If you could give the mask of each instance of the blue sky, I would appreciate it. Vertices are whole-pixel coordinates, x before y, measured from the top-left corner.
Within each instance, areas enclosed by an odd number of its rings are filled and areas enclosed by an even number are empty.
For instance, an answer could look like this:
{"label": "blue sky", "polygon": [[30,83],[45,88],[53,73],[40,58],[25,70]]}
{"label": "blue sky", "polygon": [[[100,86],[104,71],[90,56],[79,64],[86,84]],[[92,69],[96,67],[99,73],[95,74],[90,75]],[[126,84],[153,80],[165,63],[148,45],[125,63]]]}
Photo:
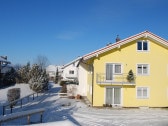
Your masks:
{"label": "blue sky", "polygon": [[168,40],[168,0],[96,0],[0,0],[0,55],[7,55],[9,60],[14,64],[26,64],[29,60],[31,64],[40,55],[47,57],[50,63],[56,65],[65,64],[78,57],[103,47],[110,42],[114,42],[117,35],[122,39],[126,38],[135,34],[148,30]]}

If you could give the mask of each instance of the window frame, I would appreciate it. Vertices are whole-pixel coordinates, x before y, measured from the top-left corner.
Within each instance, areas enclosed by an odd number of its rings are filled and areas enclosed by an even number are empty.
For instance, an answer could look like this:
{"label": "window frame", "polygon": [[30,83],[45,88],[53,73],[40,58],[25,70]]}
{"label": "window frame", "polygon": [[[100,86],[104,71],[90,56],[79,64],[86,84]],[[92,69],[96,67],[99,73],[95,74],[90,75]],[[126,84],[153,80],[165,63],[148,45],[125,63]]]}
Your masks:
{"label": "window frame", "polygon": [[[139,52],[149,52],[149,46],[150,48],[149,44],[149,41],[147,40],[138,40],[137,43],[136,50]],[[146,47],[144,47],[144,43],[147,43],[147,50],[143,49]],[[139,43],[141,43],[141,49],[139,49]]]}
{"label": "window frame", "polygon": [[[149,75],[150,71],[150,65],[145,63],[139,63],[136,65],[136,69],[137,73],[136,71],[137,75],[141,76],[145,76]],[[140,65],[141,66],[141,70],[142,72],[140,74],[138,69]],[[144,73],[144,68],[147,67],[147,73]]]}
{"label": "window frame", "polygon": [[[143,87],[136,87],[136,98],[139,99],[149,99],[150,90],[149,87],[145,86],[141,86]],[[142,95],[138,96],[138,90],[139,88],[141,92],[139,93]],[[145,97],[144,92],[145,88],[147,92],[146,91],[146,95]]]}
{"label": "window frame", "polygon": [[[105,66],[105,74],[107,71],[106,70],[107,64],[111,64],[112,66],[113,71],[112,69],[112,71],[114,75],[119,75],[123,73],[123,65],[120,63],[106,63]],[[120,65],[120,72],[116,72],[116,66],[119,65]]]}
{"label": "window frame", "polygon": [[72,75],[76,74],[75,73],[75,71],[73,70],[69,70],[69,74]]}

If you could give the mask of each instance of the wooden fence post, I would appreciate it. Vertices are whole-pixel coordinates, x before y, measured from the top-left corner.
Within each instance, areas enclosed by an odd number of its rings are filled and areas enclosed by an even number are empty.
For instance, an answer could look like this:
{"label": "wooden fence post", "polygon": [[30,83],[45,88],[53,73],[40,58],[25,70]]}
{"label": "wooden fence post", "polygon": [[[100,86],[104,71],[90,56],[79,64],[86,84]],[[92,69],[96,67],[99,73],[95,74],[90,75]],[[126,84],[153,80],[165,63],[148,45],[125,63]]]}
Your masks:
{"label": "wooden fence post", "polygon": [[21,100],[21,109],[22,107],[22,98]]}
{"label": "wooden fence post", "polygon": [[27,118],[27,123],[30,124],[30,115],[28,115]]}
{"label": "wooden fence post", "polygon": [[3,115],[5,115],[5,107],[7,106],[3,106]]}
{"label": "wooden fence post", "polygon": [[42,111],[40,114],[40,121],[42,124],[43,113]]}

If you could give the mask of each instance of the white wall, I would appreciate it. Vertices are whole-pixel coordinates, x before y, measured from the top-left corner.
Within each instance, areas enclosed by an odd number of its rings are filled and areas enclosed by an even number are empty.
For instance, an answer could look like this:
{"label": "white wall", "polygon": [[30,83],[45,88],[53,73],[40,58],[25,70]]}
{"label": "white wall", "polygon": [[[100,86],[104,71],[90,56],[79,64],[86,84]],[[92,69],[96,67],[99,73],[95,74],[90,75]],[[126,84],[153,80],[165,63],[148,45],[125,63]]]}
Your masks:
{"label": "white wall", "polygon": [[80,64],[79,66],[79,70],[78,74],[79,72],[78,76],[79,84],[77,88],[77,93],[83,96],[86,96],[87,94],[87,74],[86,65],[82,64]]}

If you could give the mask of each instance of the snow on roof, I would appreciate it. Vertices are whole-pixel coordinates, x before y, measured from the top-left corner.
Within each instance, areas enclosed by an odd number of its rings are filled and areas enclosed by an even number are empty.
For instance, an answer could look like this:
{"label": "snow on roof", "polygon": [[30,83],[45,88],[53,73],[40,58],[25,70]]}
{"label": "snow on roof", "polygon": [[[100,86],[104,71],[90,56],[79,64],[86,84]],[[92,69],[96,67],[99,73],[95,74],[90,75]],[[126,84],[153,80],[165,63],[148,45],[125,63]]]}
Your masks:
{"label": "snow on roof", "polygon": [[138,39],[144,37],[144,38],[148,38],[153,40],[159,43],[160,44],[165,46],[168,47],[168,41],[148,31],[143,31],[145,32],[142,32],[138,34],[131,36],[127,38],[114,43],[115,44],[111,44],[107,46],[92,52],[87,54],[83,56],[83,59],[86,60],[103,53],[115,48],[118,48],[123,45]]}
{"label": "snow on roof", "polygon": [[1,57],[0,58],[0,62],[2,62],[11,63],[5,59]]}

